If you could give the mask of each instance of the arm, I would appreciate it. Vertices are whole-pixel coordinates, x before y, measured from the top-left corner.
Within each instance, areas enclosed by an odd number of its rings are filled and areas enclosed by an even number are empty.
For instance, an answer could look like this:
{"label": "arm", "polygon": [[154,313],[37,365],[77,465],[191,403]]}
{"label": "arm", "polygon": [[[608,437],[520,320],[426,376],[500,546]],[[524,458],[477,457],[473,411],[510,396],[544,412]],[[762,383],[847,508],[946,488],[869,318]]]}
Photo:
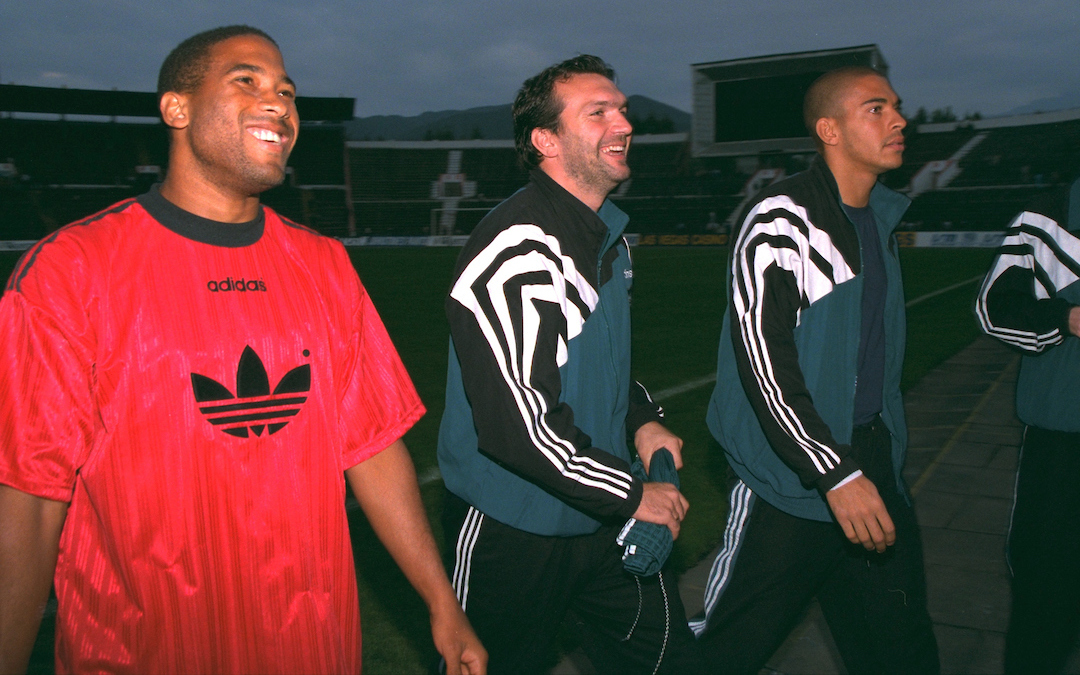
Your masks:
{"label": "arm", "polygon": [[976,313],[983,329],[986,333],[1030,354],[1037,354],[1061,343],[1069,335],[1080,335],[1080,321],[1076,307],[1057,295],[1058,291],[1080,280],[1080,240],[1052,219],[1037,213],[1026,211],[1018,215],[1007,229],[1005,238],[981,288],[976,304]]}
{"label": "arm", "polygon": [[414,467],[404,443],[398,440],[386,449],[345,472],[351,488],[376,533],[407,578],[429,607],[434,645],[447,664],[447,672],[452,674],[480,675],[486,671],[487,654],[472,629],[445,574],[420,496]]}
{"label": "arm", "polygon": [[461,366],[462,380],[470,402],[480,450],[500,464],[555,495],[568,504],[599,519],[631,518],[641,501],[642,483],[630,476],[628,463],[592,445],[591,439],[575,425],[572,407],[561,401],[562,383],[559,367],[568,360],[568,344],[581,330],[596,303],[596,292],[552,240],[534,225],[514,225],[501,232],[492,242],[466,260],[451,289],[446,306],[454,348]]}
{"label": "arm", "polygon": [[626,422],[628,432],[632,434],[634,446],[648,473],[652,454],[661,447],[666,447],[672,454],[677,469],[681,469],[683,465],[681,454],[682,440],[666,429],[662,424],[664,416],[663,408],[653,400],[643,385],[635,381],[630,385],[629,406]]}
{"label": "arm", "polygon": [[794,334],[802,309],[829,294],[835,285],[851,279],[855,274],[828,237],[806,219],[806,212],[786,196],[767,198],[750,211],[732,253],[731,338],[740,380],[758,420],[773,450],[794,470],[804,484],[828,491],[860,468],[850,456],[850,446],[838,443],[815,407],[801,369]]}
{"label": "arm", "polygon": [[813,238],[806,235],[814,229],[803,210],[786,197],[770,197],[750,211],[733,252],[732,275],[731,334],[740,380],[772,449],[799,475],[801,482],[821,489],[836,520],[852,543],[881,551],[895,541],[895,527],[873,483],[859,473],[859,466],[850,455],[850,446],[838,443],[816,410],[802,374],[793,333],[802,310],[831,291],[835,284],[851,279],[854,274],[842,256],[823,235]]}
{"label": "arm", "polygon": [[[678,538],[681,524],[689,507],[688,501],[672,483],[644,483],[643,496],[640,505],[634,515],[635,519],[667,526],[671,531],[674,539]],[[681,449],[684,442],[658,422],[650,421],[638,428],[634,436],[635,447],[647,473],[649,468],[653,454],[661,448],[667,448],[671,453],[677,469],[682,467]]]}
{"label": "arm", "polygon": [[34,496],[5,485],[0,485],[0,521],[4,524],[0,531],[0,673],[22,673],[26,670],[50,589],[57,558],[59,540],[67,509],[67,504]]}

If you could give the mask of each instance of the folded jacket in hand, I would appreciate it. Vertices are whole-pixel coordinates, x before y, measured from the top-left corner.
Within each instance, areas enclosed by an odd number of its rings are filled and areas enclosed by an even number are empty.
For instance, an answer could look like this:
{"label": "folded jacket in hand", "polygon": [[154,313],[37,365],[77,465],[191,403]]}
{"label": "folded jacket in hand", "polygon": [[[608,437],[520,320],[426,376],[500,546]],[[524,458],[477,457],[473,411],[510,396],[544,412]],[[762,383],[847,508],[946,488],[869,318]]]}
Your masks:
{"label": "folded jacket in hand", "polygon": [[[622,529],[616,542],[624,548],[623,559],[625,570],[639,576],[651,576],[660,570],[670,554],[673,544],[673,538],[670,530],[667,526],[644,522],[631,518]],[[647,482],[662,482],[671,483],[679,487],[679,479],[671,453],[665,448],[661,448],[653,454],[649,473],[647,475],[640,459],[636,460],[631,467],[631,472],[640,479]]]}

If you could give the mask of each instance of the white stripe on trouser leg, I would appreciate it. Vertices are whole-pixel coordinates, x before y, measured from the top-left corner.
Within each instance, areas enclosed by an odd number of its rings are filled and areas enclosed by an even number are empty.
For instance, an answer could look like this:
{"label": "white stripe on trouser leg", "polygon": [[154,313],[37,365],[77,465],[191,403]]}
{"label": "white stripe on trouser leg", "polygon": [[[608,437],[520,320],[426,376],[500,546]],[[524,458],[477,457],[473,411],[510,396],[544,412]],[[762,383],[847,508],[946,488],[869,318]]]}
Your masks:
{"label": "white stripe on trouser leg", "polygon": [[705,631],[708,620],[716,606],[731,576],[731,569],[742,542],[750,512],[751,500],[754,493],[740,480],[732,489],[729,507],[729,513],[723,539],[723,545],[716,558],[710,572],[705,590],[704,603],[705,619],[690,621],[690,629],[699,637]]}
{"label": "white stripe on trouser leg", "polygon": [[1028,434],[1030,427],[1025,426],[1023,431],[1021,443],[1017,461],[1017,468],[1014,480],[1014,486],[1012,502],[1009,518],[1009,522],[1006,535],[1006,544],[1005,548],[1006,556],[1006,562],[1010,577],[1015,577],[1012,562],[1012,554],[1011,547],[1015,515],[1018,494],[1020,475],[1020,469]]}
{"label": "white stripe on trouser leg", "polygon": [[452,582],[457,597],[464,611],[467,607],[473,550],[478,539],[484,515],[475,508],[470,506],[456,542],[455,553],[455,564]]}

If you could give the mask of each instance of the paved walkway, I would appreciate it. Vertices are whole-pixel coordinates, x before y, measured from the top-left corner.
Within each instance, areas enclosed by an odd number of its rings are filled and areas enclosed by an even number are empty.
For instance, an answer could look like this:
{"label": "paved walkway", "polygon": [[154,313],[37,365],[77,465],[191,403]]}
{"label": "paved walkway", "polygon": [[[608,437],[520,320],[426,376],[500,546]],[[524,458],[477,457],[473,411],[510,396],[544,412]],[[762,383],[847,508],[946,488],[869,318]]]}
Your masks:
{"label": "paved walkway", "polygon": [[[1020,357],[992,339],[982,337],[930,373],[905,396],[910,438],[905,477],[912,489],[923,538],[930,611],[939,645],[943,673],[1001,673],[1003,666],[1004,637],[1010,606],[1009,580],[1004,555],[1022,427],[1014,412],[1014,392]],[[831,675],[845,672],[822,615],[816,603],[765,667],[761,675]],[[680,578],[680,590],[689,616],[701,611],[704,586],[712,560],[712,555]],[[579,654],[570,657],[553,672],[562,675],[593,672],[586,658]],[[1064,672],[1080,674],[1080,642]]]}
{"label": "paved walkway", "polygon": [[[1004,553],[1022,425],[1015,417],[1013,398],[1020,357],[988,338],[981,338],[926,376],[905,398],[911,442],[904,474],[913,492],[924,543],[929,606],[939,644],[943,673],[1001,673],[1010,597]],[[845,673],[819,609],[815,605],[771,660],[763,673],[790,675]],[[683,576],[679,586],[690,614],[699,610],[709,559]],[[1080,673],[1080,647],[1074,653],[1065,672]]]}

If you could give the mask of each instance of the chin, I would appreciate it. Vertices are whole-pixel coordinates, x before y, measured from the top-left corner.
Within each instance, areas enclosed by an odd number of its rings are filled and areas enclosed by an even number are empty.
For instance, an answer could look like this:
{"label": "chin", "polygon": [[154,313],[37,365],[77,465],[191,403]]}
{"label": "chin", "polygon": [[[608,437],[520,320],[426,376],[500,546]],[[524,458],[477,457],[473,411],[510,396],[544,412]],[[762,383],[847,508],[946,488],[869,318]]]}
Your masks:
{"label": "chin", "polygon": [[285,182],[286,172],[282,169],[274,169],[253,174],[249,174],[246,178],[253,191],[257,193],[262,192],[280,186]]}

